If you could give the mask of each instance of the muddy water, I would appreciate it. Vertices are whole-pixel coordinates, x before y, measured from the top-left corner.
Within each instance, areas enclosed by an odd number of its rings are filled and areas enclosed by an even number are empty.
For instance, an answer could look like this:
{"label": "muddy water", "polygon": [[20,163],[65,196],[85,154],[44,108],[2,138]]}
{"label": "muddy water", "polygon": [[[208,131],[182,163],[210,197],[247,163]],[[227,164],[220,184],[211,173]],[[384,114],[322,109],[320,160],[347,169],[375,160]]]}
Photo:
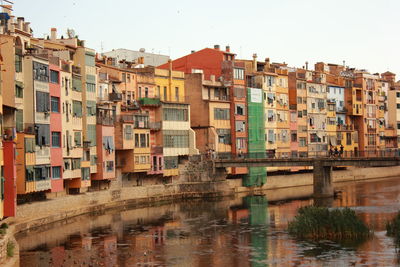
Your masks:
{"label": "muddy water", "polygon": [[287,224],[296,214],[299,207],[314,203],[311,199],[284,201],[268,201],[268,191],[266,196],[249,196],[214,200],[188,201],[138,209],[113,211],[107,213],[82,216],[21,234],[17,237],[21,250],[21,266],[213,266],[329,266],[391,266],[398,265],[398,256],[392,239],[385,236],[385,223],[395,215],[400,208],[400,179],[391,179],[369,182],[348,183],[335,187],[343,192],[340,198],[334,200],[333,206],[348,206],[354,208],[364,221],[374,229],[374,236],[365,242],[357,243],[344,242],[340,244],[328,241],[310,242],[295,240],[286,233]]}

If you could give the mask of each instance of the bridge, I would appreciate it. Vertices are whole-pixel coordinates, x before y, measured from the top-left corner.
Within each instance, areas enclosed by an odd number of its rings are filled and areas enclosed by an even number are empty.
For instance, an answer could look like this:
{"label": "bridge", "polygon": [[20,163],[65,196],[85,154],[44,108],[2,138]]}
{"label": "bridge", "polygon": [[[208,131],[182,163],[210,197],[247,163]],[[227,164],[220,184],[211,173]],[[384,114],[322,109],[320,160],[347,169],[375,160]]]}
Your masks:
{"label": "bridge", "polygon": [[254,153],[235,155],[224,153],[213,155],[213,165],[215,170],[220,170],[229,167],[282,167],[309,166],[313,166],[313,189],[314,197],[332,197],[334,193],[332,182],[332,171],[333,167],[357,166],[358,167],[377,167],[396,166],[400,165],[400,150],[395,149],[388,151],[360,151],[356,153],[352,152],[345,152],[336,154],[327,152],[317,153],[309,153],[304,157],[289,157],[281,155],[273,155],[266,153]]}

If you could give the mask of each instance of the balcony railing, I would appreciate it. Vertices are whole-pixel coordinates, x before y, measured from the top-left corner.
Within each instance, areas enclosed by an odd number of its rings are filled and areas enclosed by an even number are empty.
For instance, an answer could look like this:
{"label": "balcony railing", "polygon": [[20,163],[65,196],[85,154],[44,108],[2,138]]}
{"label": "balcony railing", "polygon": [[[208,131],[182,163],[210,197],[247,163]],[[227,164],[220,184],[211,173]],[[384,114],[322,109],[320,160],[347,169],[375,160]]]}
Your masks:
{"label": "balcony railing", "polygon": [[161,104],[160,99],[161,98],[155,98],[143,97],[145,98],[140,98],[139,103],[141,104],[139,105],[146,106],[159,106]]}
{"label": "balcony railing", "polygon": [[352,125],[343,125],[339,124],[338,126],[337,124],[337,130],[340,131],[352,131],[354,130],[354,126]]}
{"label": "balcony railing", "polygon": [[340,107],[335,111],[338,113],[347,113],[348,111],[349,110],[345,107]]}
{"label": "balcony railing", "polygon": [[107,116],[105,117],[101,116],[97,116],[96,118],[97,120],[97,124],[103,125],[106,126],[113,126],[114,124],[114,118],[112,117]]}
{"label": "balcony railing", "polygon": [[117,121],[119,122],[128,123],[132,123],[136,120],[134,120],[134,115],[119,115],[118,117],[117,115]]}
{"label": "balcony railing", "polygon": [[80,75],[81,73],[81,68],[77,66],[74,66],[73,64],[72,68],[72,72],[75,74],[76,74]]}
{"label": "balcony railing", "polygon": [[155,130],[156,131],[160,130],[162,125],[161,122],[149,122],[149,126],[151,130]]}
{"label": "balcony railing", "polygon": [[222,95],[220,96],[215,96],[211,98],[210,97],[210,101],[230,101],[230,99],[231,99],[229,95]]}
{"label": "balcony railing", "polygon": [[113,92],[109,94],[109,101],[115,101],[113,102],[122,101],[122,95],[121,93],[117,93]]}

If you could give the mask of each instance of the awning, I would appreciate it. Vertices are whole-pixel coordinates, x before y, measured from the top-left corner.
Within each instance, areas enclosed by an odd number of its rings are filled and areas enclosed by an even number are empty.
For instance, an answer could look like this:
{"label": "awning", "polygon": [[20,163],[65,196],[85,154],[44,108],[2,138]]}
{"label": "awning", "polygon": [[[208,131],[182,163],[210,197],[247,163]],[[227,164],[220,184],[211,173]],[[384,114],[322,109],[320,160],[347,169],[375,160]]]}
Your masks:
{"label": "awning", "polygon": [[24,86],[23,82],[17,81],[15,81],[16,86],[21,87],[19,88],[24,88]]}
{"label": "awning", "polygon": [[337,140],[336,136],[329,136],[329,144],[332,146],[337,146]]}

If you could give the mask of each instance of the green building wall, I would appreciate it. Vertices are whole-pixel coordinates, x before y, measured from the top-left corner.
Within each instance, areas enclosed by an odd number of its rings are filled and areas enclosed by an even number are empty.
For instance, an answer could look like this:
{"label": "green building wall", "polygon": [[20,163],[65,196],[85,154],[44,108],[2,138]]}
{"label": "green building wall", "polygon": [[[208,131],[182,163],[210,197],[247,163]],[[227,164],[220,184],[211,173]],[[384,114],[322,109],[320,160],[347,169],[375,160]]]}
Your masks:
{"label": "green building wall", "polygon": [[[248,121],[248,150],[249,156],[253,158],[258,157],[264,157],[265,151],[265,138],[264,115],[263,94],[262,89],[256,88],[247,88],[247,103],[248,111],[247,109]],[[267,175],[265,167],[250,167],[248,173],[243,180],[243,186],[249,187],[256,186],[261,186],[266,183],[266,179]]]}

